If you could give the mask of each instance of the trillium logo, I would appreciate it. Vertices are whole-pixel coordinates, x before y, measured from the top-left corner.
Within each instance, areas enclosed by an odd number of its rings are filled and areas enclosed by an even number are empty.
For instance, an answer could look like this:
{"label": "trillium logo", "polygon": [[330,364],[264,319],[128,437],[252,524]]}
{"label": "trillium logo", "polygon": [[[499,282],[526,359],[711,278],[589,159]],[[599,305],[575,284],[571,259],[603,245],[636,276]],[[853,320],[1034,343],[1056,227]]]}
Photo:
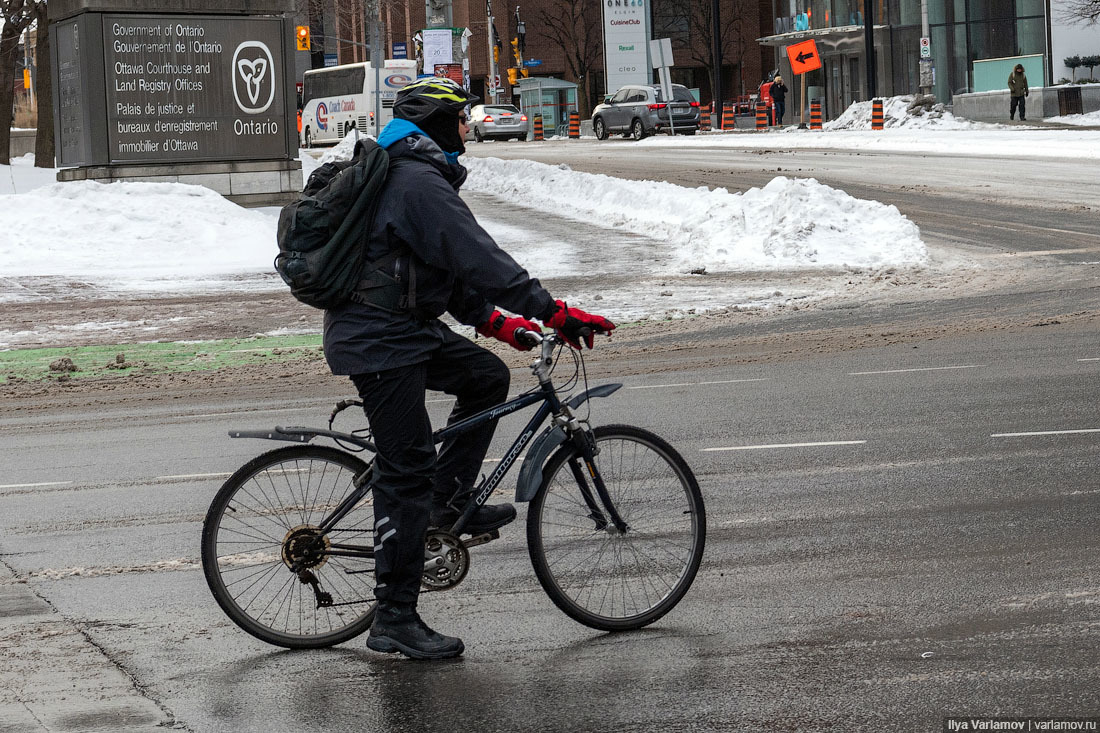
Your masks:
{"label": "trillium logo", "polygon": [[273,102],[275,90],[275,66],[271,52],[266,45],[258,41],[244,41],[237,48],[232,59],[233,90],[236,103],[243,112],[250,114],[258,114],[266,111]]}

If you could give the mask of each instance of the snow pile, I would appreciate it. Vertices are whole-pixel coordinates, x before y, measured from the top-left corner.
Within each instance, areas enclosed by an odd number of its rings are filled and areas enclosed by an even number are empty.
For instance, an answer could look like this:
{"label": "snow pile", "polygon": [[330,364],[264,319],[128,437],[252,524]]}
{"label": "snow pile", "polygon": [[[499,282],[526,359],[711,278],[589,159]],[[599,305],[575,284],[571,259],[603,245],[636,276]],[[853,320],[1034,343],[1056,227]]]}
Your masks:
{"label": "snow pile", "polygon": [[[915,98],[911,95],[883,98],[884,128],[928,129],[945,130],[969,130],[995,128],[1000,126],[976,122],[956,117],[945,109],[942,103],[926,105],[913,105]],[[849,130],[870,130],[873,101],[854,102],[839,117],[823,124],[823,128],[830,131]]]}
{"label": "snow pile", "polygon": [[1100,110],[1087,113],[1052,117],[1044,119],[1044,122],[1048,122],[1079,126],[1100,126]]}
{"label": "snow pile", "polygon": [[524,201],[558,215],[643,235],[667,244],[670,271],[685,272],[705,267],[708,272],[721,271],[815,268],[845,266],[917,265],[926,262],[927,252],[916,225],[901,215],[894,206],[855,198],[810,179],[775,178],[762,189],[752,189],[740,195],[723,189],[687,188],[664,182],[633,181],[573,171],[564,165],[552,166],[531,161],[505,161],[493,158],[465,158],[470,173],[464,189],[497,196],[509,201]]}
{"label": "snow pile", "polygon": [[36,188],[56,183],[57,170],[50,168],[35,168],[35,156],[32,152],[22,156],[11,158],[11,166],[0,166],[0,195],[19,193],[25,193]]}
{"label": "snow pile", "polygon": [[208,188],[176,183],[119,182],[108,184],[85,181],[45,185],[19,195],[0,195],[0,258],[5,276],[61,276],[97,279],[121,288],[134,287],[174,290],[193,289],[195,280],[220,275],[271,272],[275,252],[275,218],[235,205]]}

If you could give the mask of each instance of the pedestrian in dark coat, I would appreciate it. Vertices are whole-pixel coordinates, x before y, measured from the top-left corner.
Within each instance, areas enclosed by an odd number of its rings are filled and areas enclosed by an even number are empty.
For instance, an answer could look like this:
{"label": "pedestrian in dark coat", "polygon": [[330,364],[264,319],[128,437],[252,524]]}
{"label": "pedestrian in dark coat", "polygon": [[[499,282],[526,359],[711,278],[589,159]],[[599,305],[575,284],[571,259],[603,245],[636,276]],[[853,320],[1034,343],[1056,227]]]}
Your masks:
{"label": "pedestrian in dark coat", "polygon": [[774,103],[775,115],[775,125],[782,125],[785,112],[785,99],[788,89],[784,83],[782,77],[777,75],[772,82],[770,89],[770,93]]}
{"label": "pedestrian in dark coat", "polygon": [[1021,121],[1026,120],[1025,107],[1025,99],[1029,93],[1028,81],[1022,64],[1017,64],[1008,78],[1008,87],[1010,94],[1010,120],[1013,119],[1017,108],[1019,109],[1019,117]]}

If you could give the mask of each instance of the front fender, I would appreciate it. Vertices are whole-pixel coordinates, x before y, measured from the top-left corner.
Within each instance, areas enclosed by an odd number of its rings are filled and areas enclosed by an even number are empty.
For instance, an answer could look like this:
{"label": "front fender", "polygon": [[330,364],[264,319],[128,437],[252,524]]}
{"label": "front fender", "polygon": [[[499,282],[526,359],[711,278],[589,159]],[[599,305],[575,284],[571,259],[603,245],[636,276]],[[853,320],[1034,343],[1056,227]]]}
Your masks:
{"label": "front fender", "polygon": [[516,503],[532,501],[542,483],[542,466],[557,447],[567,439],[565,431],[560,427],[554,427],[545,429],[533,442],[527,453],[520,470],[517,485],[515,499]]}
{"label": "front fender", "polygon": [[[530,502],[535,496],[542,483],[542,467],[550,456],[569,437],[561,427],[548,428],[533,441],[521,466],[517,483],[515,502]],[[591,388],[572,397],[566,403],[571,409],[575,409],[592,397],[606,397],[621,388],[623,384],[613,383]]]}

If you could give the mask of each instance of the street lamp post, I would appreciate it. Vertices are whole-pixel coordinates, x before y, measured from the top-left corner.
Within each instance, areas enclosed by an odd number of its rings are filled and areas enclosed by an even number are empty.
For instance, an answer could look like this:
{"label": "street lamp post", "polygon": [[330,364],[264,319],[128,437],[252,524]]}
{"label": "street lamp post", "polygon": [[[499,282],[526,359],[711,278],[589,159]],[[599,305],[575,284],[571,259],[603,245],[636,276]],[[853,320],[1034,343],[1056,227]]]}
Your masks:
{"label": "street lamp post", "polygon": [[722,47],[720,16],[720,0],[712,0],[712,27],[714,48],[713,55],[714,73],[713,71],[714,86],[713,93],[714,113],[720,116],[721,112],[722,81],[721,77]]}

